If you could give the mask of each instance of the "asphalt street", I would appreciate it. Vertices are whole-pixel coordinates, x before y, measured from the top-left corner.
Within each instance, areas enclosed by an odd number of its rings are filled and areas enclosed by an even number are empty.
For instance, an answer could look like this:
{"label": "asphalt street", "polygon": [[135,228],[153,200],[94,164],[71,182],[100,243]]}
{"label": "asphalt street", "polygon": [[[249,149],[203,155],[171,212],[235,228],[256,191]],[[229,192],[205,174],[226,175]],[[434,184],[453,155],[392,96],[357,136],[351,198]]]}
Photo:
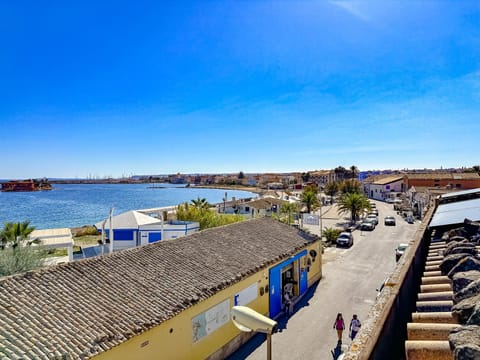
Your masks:
{"label": "asphalt street", "polygon": [[[288,319],[279,319],[279,331],[272,336],[272,359],[279,360],[306,359],[317,359],[321,360],[332,359],[331,351],[337,344],[337,335],[333,323],[338,312],[342,313],[347,327],[354,313],[363,321],[376,299],[376,290],[391,273],[396,265],[394,250],[399,243],[411,241],[420,223],[409,224],[393,211],[393,205],[381,202],[375,202],[379,213],[379,225],[371,232],[357,230],[353,231],[354,245],[350,248],[327,247],[323,255],[323,277],[317,285],[310,289],[306,296],[295,306],[294,314]],[[253,360],[265,360],[267,355],[265,335],[259,333],[228,359],[233,360],[246,359]],[[337,214],[336,206],[322,207],[322,222],[323,228],[346,222],[349,214]],[[386,215],[393,215],[396,219],[396,226],[385,226],[383,220]],[[348,337],[348,330],[343,333],[343,351],[347,349],[351,341]],[[309,226],[310,232],[319,233],[320,226]]]}

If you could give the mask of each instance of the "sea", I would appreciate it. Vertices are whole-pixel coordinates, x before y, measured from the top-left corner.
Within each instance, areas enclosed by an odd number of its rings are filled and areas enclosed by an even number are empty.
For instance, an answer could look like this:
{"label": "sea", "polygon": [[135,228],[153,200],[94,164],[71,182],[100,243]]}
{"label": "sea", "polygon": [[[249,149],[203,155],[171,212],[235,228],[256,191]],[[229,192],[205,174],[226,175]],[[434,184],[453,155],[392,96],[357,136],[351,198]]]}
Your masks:
{"label": "sea", "polygon": [[199,198],[205,199],[211,204],[222,203],[225,197],[228,201],[234,199],[255,198],[257,194],[247,191],[189,187],[182,185],[160,184],[115,184],[52,184],[53,189],[48,191],[24,192],[0,192],[0,226],[7,222],[22,222],[26,220],[30,221],[30,225],[38,229],[78,227],[97,223],[108,217],[111,207],[114,215],[133,210],[174,206]]}

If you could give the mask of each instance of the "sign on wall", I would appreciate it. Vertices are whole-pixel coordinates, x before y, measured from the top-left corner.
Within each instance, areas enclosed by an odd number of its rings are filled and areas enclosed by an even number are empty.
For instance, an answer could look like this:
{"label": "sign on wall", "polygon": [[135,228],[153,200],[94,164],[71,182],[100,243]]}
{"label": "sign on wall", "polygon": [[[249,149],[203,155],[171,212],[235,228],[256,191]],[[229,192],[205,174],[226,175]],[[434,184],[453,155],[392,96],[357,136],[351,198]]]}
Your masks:
{"label": "sign on wall", "polygon": [[303,224],[308,225],[319,225],[319,219],[320,219],[319,215],[311,214],[303,214]]}
{"label": "sign on wall", "polygon": [[194,343],[213,332],[217,329],[225,324],[229,321],[230,303],[229,298],[206,311],[198,315],[192,319],[192,340]]}
{"label": "sign on wall", "polygon": [[245,306],[249,303],[257,298],[258,291],[257,289],[257,285],[255,282],[254,284],[234,295],[234,306]]}

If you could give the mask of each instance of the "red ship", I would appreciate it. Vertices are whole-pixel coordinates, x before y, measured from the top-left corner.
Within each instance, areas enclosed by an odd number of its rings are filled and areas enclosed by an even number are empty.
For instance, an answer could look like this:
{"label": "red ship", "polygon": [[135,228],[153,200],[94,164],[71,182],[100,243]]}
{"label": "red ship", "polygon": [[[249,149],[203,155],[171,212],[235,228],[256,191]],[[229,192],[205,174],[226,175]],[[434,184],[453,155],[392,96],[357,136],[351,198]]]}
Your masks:
{"label": "red ship", "polygon": [[37,179],[19,180],[15,180],[1,183],[1,191],[8,192],[35,191],[48,190],[52,190],[52,186],[48,180],[44,178],[45,179]]}

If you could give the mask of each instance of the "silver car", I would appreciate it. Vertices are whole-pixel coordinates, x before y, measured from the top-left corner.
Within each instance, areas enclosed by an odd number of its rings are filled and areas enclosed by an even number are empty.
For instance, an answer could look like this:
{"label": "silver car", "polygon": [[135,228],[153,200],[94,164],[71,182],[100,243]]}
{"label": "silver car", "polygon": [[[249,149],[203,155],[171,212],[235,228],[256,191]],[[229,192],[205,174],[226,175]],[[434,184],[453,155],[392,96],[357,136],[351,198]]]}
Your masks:
{"label": "silver car", "polygon": [[353,237],[352,233],[348,232],[341,232],[337,238],[336,242],[337,246],[344,246],[349,247],[353,245]]}
{"label": "silver car", "polygon": [[395,218],[392,216],[386,216],[384,219],[384,224],[387,226],[395,226],[396,224]]}
{"label": "silver car", "polygon": [[377,215],[373,214],[368,214],[366,218],[366,220],[370,221],[374,223],[376,226],[378,223],[378,219]]}

